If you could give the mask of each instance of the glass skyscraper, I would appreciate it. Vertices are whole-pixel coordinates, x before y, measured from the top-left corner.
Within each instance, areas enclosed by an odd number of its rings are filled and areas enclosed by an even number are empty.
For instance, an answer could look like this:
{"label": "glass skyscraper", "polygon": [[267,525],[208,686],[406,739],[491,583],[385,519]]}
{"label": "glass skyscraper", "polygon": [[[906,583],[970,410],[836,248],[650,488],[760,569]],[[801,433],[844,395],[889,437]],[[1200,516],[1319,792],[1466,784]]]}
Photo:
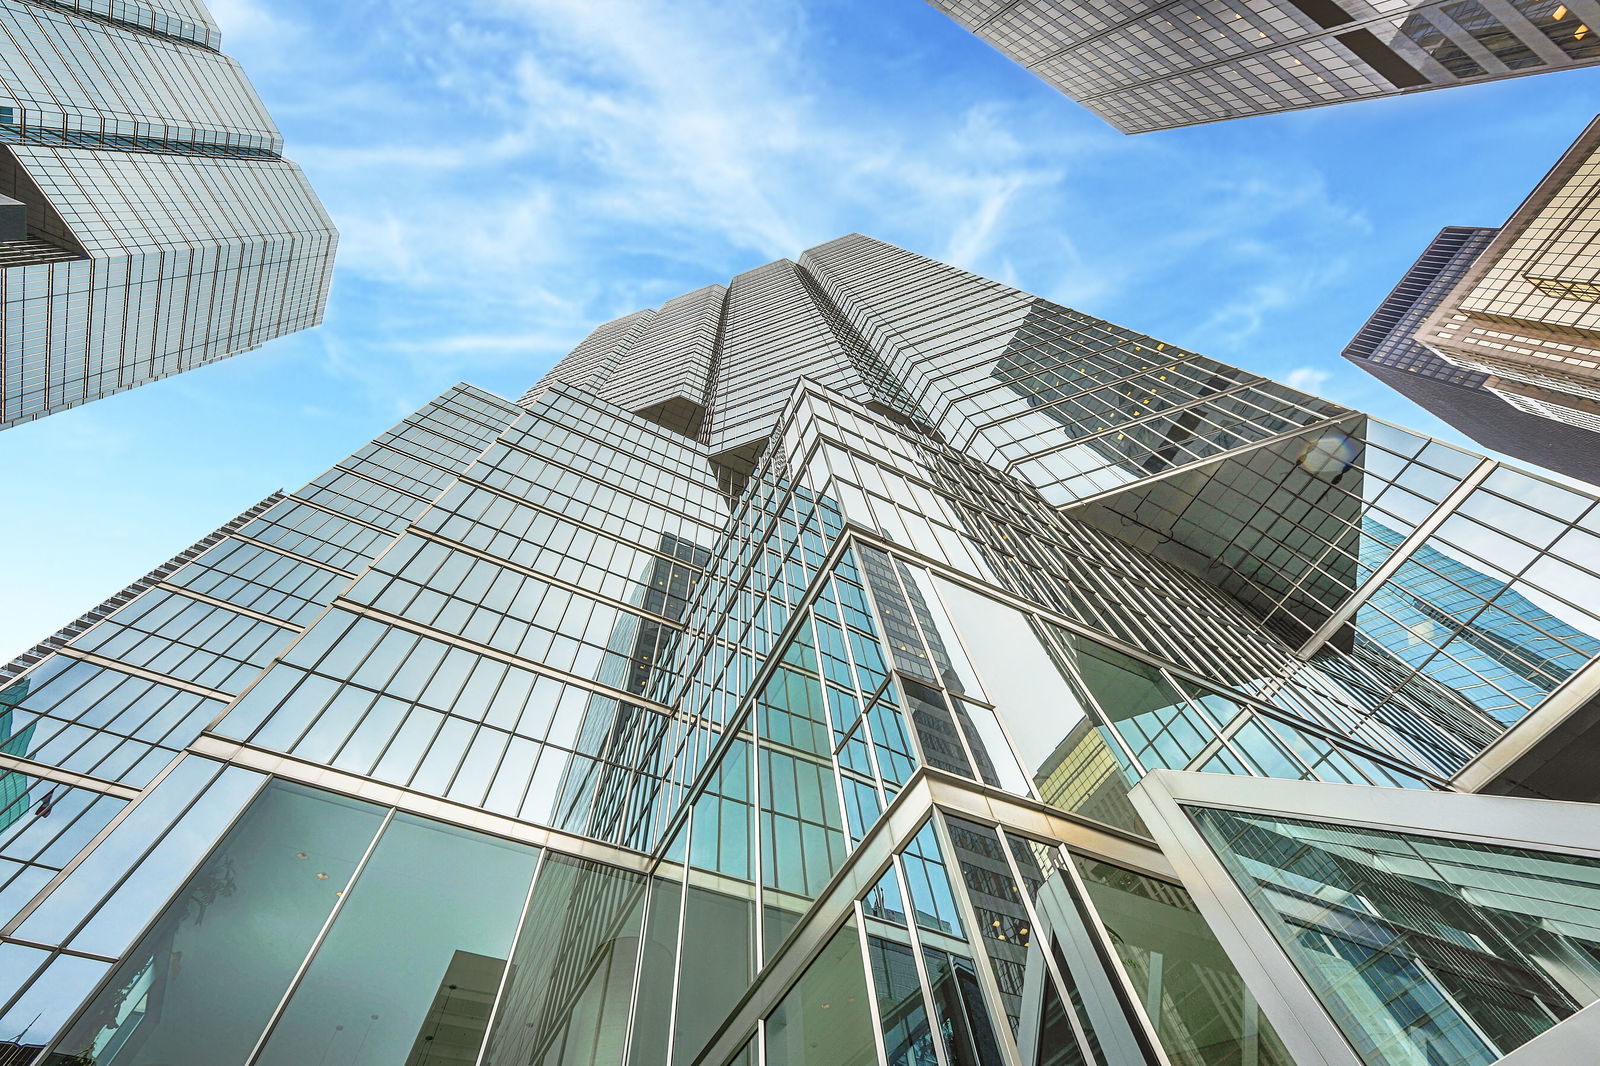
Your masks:
{"label": "glass skyscraper", "polygon": [[1124,133],[1136,133],[1593,65],[1600,57],[1600,5],[1588,0],[1163,0],[928,0],[935,7]]}
{"label": "glass skyscraper", "polygon": [[244,514],[186,564],[150,575],[118,606],[42,650],[0,698],[0,1064],[230,1065],[765,1066],[1464,1066],[1576,1039],[1600,994],[1600,825],[1525,757],[1600,706],[1600,506],[1595,499],[1133,331],[854,234],[599,327],[516,403],[458,384],[300,490]]}
{"label": "glass skyscraper", "polygon": [[282,157],[283,139],[237,63],[219,51],[220,35],[200,0],[0,0],[0,282],[6,293],[0,327],[7,339],[0,369],[0,429],[255,348],[265,341],[321,322],[337,234],[298,166]]}

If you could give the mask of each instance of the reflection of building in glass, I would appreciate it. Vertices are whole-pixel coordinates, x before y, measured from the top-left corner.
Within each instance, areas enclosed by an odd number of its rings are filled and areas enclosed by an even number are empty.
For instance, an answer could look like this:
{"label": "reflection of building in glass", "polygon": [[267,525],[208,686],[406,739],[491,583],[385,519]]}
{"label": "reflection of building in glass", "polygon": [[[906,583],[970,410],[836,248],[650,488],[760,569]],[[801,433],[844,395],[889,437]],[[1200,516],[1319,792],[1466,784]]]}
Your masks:
{"label": "reflection of building in glass", "polygon": [[[1232,811],[1210,806],[1190,807],[1195,824],[1285,957],[1315,991],[1319,1001],[1360,1062],[1492,1063],[1551,1029],[1551,1020],[1569,1017],[1600,995],[1600,968],[1594,959],[1595,858],[1491,843],[1290,817],[1278,812]],[[1552,1051],[1546,1061],[1568,1061]]]}
{"label": "reflection of building in glass", "polygon": [[[1437,678],[1458,691],[1472,691],[1472,679],[1493,678],[1508,701],[1505,709],[1492,708],[1508,725],[1600,653],[1600,640],[1535,604],[1513,581],[1477,570],[1446,542],[1419,545],[1388,582],[1371,597],[1365,610],[1374,616],[1374,624],[1363,626],[1360,639],[1379,642],[1389,657]],[[1402,536],[1369,518],[1365,524],[1371,543],[1397,545]]]}
{"label": "reflection of building in glass", "polygon": [[[33,728],[31,724],[18,731],[13,731],[13,710],[27,695],[30,683],[24,678],[0,690],[0,754],[26,757],[29,749]],[[23,774],[8,766],[0,766],[0,831],[18,821],[27,813],[29,781]]]}
{"label": "reflection of building in glass", "polygon": [[1335,0],[1305,0],[1224,8],[1168,2],[1109,5],[1073,0],[929,0],[938,9],[1123,132],[1136,133],[1585,66],[1600,58],[1591,25],[1600,15],[1586,4],[1415,0],[1378,6]]}
{"label": "reflection of building in glass", "polygon": [[0,13],[0,268],[8,292],[3,322],[8,340],[0,383],[0,429],[250,350],[275,337],[319,324],[326,301],[336,236],[331,223],[298,167],[282,156],[282,138],[237,63],[219,51],[220,34],[200,1],[46,3],[4,0]]}
{"label": "reflection of building in glass", "polygon": [[1051,805],[1070,810],[1112,825],[1137,825],[1137,817],[1127,799],[1125,771],[1117,758],[1117,754],[1093,720],[1086,718],[1076,724],[1039,768],[1034,781],[1040,798]]}
{"label": "reflection of building in glass", "polygon": [[498,991],[505,961],[457,951],[439,982],[433,1003],[424,1018],[404,1066],[446,1066],[476,1062],[484,1028]]}
{"label": "reflection of building in glass", "polygon": [[[538,1063],[542,1066],[904,1065],[1291,1062],[1280,1034],[1298,1019],[1264,1009],[1227,944],[1133,805],[1157,769],[1437,791],[1527,720],[1551,718],[1599,648],[1580,590],[1600,577],[1568,543],[1596,500],[889,245],[852,235],[600,327],[517,403],[457,385],[293,494],[272,498],[31,654],[7,689],[1,780],[27,785],[0,849],[0,1035],[51,1066]],[[1420,586],[1425,573],[1496,604],[1475,613]],[[1531,959],[1497,969],[1482,951],[1462,953],[1463,972],[1543,974]],[[1419,664],[1410,642],[1426,621],[1441,648]]]}

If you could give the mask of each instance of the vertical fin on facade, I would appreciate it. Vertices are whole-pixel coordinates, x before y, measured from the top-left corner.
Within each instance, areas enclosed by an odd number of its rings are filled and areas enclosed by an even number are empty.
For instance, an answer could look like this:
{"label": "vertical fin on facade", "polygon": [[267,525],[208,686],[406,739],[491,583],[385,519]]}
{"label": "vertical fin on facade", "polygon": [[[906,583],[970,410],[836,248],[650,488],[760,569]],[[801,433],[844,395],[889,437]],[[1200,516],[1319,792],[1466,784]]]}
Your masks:
{"label": "vertical fin on facade", "polygon": [[0,374],[0,429],[31,420],[257,347],[270,339],[321,323],[338,235],[299,167],[282,156],[282,136],[235,59],[220,53],[217,27],[198,0],[0,0],[0,192],[27,205],[27,236],[0,243],[0,270],[10,275],[1,329],[9,340]]}
{"label": "vertical fin on facade", "polygon": [[797,265],[785,258],[737,275],[729,286],[718,372],[708,413],[705,439],[715,454],[766,440],[775,415],[783,409],[800,377],[810,378],[822,387],[862,403],[873,398],[855,365],[840,349],[822,310],[813,298]]}
{"label": "vertical fin on facade", "polygon": [[717,360],[720,328],[727,288],[715,283],[665,303],[628,348],[625,357],[597,391],[599,397],[685,436],[698,438],[705,415],[705,400]]}
{"label": "vertical fin on facade", "polygon": [[653,309],[642,309],[598,326],[570,353],[559,362],[518,400],[524,407],[538,399],[550,384],[563,383],[594,391],[603,386],[628,354],[630,348],[648,326],[656,313]]}

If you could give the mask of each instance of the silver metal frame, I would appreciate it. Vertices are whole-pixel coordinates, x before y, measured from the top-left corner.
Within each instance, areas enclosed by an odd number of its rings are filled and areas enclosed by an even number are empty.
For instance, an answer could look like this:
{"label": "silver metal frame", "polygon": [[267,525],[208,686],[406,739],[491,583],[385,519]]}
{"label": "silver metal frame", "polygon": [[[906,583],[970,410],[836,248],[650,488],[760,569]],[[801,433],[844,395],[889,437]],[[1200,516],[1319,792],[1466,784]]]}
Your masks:
{"label": "silver metal frame", "polygon": [[1149,773],[1129,795],[1212,930],[1298,1066],[1366,1066],[1183,808],[1189,806],[1253,811],[1437,837],[1487,842],[1600,859],[1600,822],[1592,805],[1565,802],[1162,770]]}
{"label": "silver metal frame", "polygon": [[900,869],[894,858],[923,827],[932,811],[946,811],[988,825],[1002,825],[1010,832],[1069,845],[1074,849],[1167,881],[1178,881],[1178,873],[1159,852],[1146,843],[1032,801],[925,767],[917,772],[840,868],[786,940],[782,950],[758,973],[750,988],[694,1062],[694,1066],[717,1066],[736,1053],[757,1025],[785,995],[847,918],[858,913],[854,903],[888,868]]}
{"label": "silver metal frame", "polygon": [[1596,658],[1570,676],[1529,713],[1454,775],[1450,782],[1463,791],[1479,793],[1492,785],[1518,762],[1555,735],[1559,729],[1589,704],[1600,699],[1600,658]]}

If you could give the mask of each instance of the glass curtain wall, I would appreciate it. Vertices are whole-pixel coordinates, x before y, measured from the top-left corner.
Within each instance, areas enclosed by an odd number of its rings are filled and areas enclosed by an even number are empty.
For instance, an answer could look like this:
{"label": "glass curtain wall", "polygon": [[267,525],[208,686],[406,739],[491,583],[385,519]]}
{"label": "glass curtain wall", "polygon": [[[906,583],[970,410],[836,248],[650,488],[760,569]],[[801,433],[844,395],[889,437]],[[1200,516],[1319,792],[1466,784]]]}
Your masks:
{"label": "glass curtain wall", "polygon": [[[623,1061],[646,903],[645,876],[283,781],[269,781],[183,884],[55,1044],[47,1061],[54,1066],[106,1066],[345,1063],[355,1066],[445,1066],[479,1059],[505,1066],[592,1066]],[[675,923],[676,900],[669,892],[652,912],[652,921]]]}
{"label": "glass curtain wall", "polygon": [[1198,806],[1187,808],[1190,818],[1364,1061],[1375,1066],[1486,1066],[1600,997],[1600,858]]}

